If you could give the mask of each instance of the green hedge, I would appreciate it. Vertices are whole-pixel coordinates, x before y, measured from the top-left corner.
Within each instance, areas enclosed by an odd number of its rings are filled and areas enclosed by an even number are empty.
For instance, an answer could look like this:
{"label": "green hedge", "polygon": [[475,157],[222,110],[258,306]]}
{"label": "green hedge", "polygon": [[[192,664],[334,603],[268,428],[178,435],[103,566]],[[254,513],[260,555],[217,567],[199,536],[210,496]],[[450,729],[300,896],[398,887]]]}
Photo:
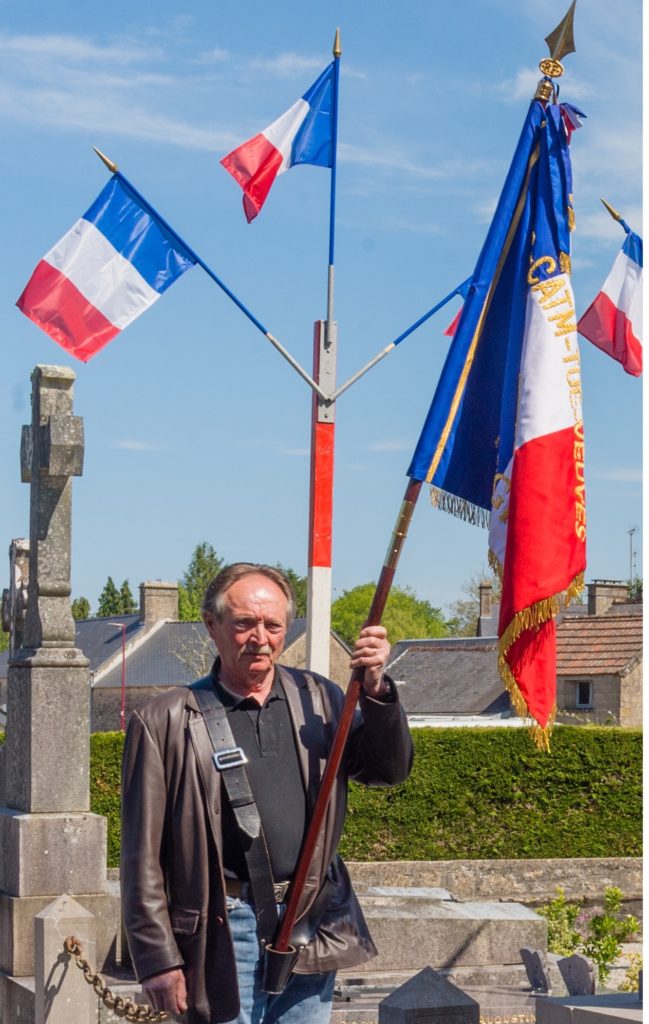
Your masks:
{"label": "green hedge", "polygon": [[635,856],[641,853],[641,801],[642,737],[639,731],[608,727],[556,727],[550,755],[535,749],[526,730],[510,728],[413,729],[416,756],[409,782],[386,792],[352,785],[346,828],[340,851],[351,860],[410,860]]}
{"label": "green hedge", "polygon": [[91,811],[106,816],[108,823],[108,867],[117,867],[119,863],[121,836],[120,800],[121,786],[121,766],[124,737],[121,732],[92,733],[90,740],[90,789]]}
{"label": "green hedge", "polygon": [[[551,754],[536,751],[526,730],[511,728],[414,729],[415,757],[413,772],[406,783],[387,791],[351,785],[346,830],[341,843],[342,855],[355,860],[421,860],[641,856],[642,825],[641,791],[642,775],[642,732],[612,727],[561,726],[554,730]],[[108,818],[108,865],[118,866],[120,841],[119,794],[122,733],[98,733],[91,736],[91,810]]]}

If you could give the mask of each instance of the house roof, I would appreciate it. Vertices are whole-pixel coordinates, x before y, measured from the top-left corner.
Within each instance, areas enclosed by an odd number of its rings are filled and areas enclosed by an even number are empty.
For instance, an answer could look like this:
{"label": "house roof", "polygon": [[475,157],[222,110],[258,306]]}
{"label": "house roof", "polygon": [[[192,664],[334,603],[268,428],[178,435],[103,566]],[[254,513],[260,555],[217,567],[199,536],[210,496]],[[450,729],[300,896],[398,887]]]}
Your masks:
{"label": "house roof", "polygon": [[642,615],[628,610],[631,606],[627,605],[626,615],[617,608],[602,616],[566,617],[559,625],[557,632],[557,671],[559,675],[625,674],[638,663],[642,655],[643,623]]}
{"label": "house roof", "polygon": [[123,623],[126,627],[126,643],[129,644],[137,634],[143,631],[143,625],[138,614],[115,616],[108,618],[96,618],[76,621],[75,642],[89,660],[91,672],[96,672],[104,662],[120,651],[122,640],[122,630],[115,627],[114,623]]}
{"label": "house roof", "polygon": [[[163,687],[188,684],[208,671],[214,657],[214,646],[201,622],[166,622],[155,630],[151,630],[145,640],[132,651],[127,650],[125,684],[126,688],[145,687]],[[118,659],[105,674],[98,673],[94,683],[95,688],[116,688],[121,686],[121,659]]]}
{"label": "house roof", "polygon": [[[127,688],[144,687],[163,687],[188,684],[209,670],[215,655],[214,645],[201,622],[166,622],[142,637],[142,642],[133,650],[127,649],[125,684]],[[121,661],[118,657],[108,671],[103,674],[99,672],[94,684],[95,688],[121,688]],[[298,617],[293,620],[287,632],[285,649],[289,648],[304,632],[306,627],[306,618]],[[110,657],[119,653],[120,643],[110,649]],[[85,635],[80,635],[79,643],[85,653]],[[122,631],[117,631],[119,641]]]}
{"label": "house roof", "polygon": [[477,637],[473,638],[455,638],[421,641],[402,641],[395,645],[386,671],[398,682],[401,701],[408,714],[453,715],[506,715],[511,708],[508,694],[504,690],[497,666],[497,639]]}

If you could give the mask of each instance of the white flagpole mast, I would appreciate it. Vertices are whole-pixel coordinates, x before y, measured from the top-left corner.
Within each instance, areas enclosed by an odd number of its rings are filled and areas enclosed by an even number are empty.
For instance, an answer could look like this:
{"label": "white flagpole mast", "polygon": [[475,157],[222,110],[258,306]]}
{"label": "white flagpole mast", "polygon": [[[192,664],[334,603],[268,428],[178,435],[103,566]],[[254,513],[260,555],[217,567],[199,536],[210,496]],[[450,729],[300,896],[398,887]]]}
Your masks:
{"label": "white flagpole mast", "polygon": [[[312,413],[307,598],[306,667],[328,677],[330,660],[329,642],[331,622],[332,574],[332,530],[335,429],[335,402],[313,394]],[[334,319],[334,253],[338,104],[338,91],[341,49],[340,33],[337,28],[333,49],[334,63],[332,105],[332,150],[327,300],[327,321],[316,321],[314,328],[314,354],[313,377],[321,390],[332,396],[335,390],[337,325]]]}

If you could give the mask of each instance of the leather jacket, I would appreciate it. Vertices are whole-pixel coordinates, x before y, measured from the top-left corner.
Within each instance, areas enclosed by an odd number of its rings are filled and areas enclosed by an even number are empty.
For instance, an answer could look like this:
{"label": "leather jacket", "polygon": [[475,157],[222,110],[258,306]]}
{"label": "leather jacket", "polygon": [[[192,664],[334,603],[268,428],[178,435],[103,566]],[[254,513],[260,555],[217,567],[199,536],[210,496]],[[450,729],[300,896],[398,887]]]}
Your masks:
{"label": "leather jacket", "polygon": [[[130,717],[123,760],[121,877],[123,915],[133,964],[139,980],[180,965],[187,976],[190,1024],[219,1024],[237,1017],[239,1008],[236,968],[227,918],[220,823],[221,785],[212,761],[212,746],[194,695],[188,687],[176,687],[153,698]],[[336,852],[345,819],[348,778],[373,786],[390,786],[406,780],[412,763],[412,743],[403,710],[392,683],[390,700],[373,700],[362,693],[300,904],[298,919],[307,911],[328,876],[332,893],[316,934],[301,955],[295,968],[298,973],[322,972],[360,964],[377,954],[344,864]],[[289,707],[308,803],[313,804],[345,696],[338,686],[319,675],[278,666]]]}

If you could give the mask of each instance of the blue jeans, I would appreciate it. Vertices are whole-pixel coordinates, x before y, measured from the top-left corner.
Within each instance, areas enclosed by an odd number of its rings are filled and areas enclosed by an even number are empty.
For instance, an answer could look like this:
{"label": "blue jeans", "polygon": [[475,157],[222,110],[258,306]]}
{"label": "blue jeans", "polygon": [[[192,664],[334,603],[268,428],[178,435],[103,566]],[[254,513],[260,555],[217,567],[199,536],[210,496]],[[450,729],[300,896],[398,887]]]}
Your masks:
{"label": "blue jeans", "polygon": [[253,906],[243,900],[227,896],[227,903],[229,922],[234,945],[241,1005],[239,1016],[228,1024],[328,1024],[330,1019],[336,971],[320,974],[292,974],[283,993],[271,995],[261,991],[262,968],[259,953],[259,944],[256,932],[256,920]]}

